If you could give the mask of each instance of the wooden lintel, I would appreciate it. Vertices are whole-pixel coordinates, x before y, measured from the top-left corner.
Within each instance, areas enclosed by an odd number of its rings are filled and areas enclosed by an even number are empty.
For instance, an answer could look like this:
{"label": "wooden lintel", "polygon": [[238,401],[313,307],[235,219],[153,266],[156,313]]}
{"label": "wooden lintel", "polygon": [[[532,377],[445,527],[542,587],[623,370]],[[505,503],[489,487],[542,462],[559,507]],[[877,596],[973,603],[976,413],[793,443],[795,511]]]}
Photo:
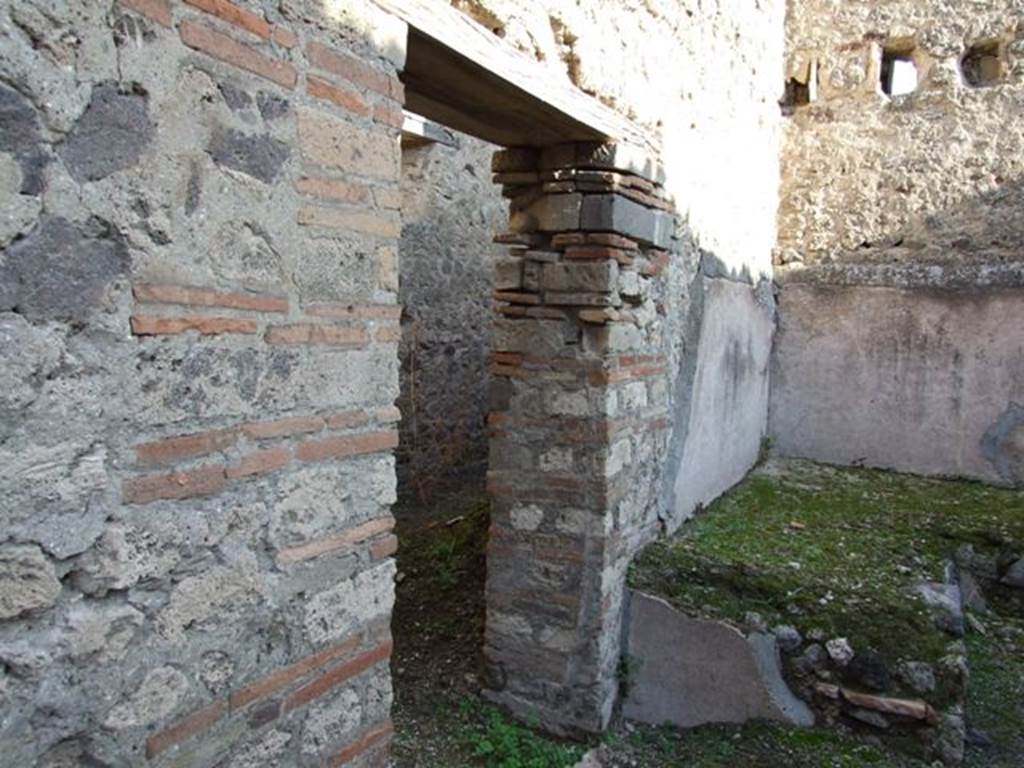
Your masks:
{"label": "wooden lintel", "polygon": [[442,0],[374,0],[380,7],[405,21],[409,28],[407,59],[402,79],[406,87],[406,105],[410,110],[455,129],[503,146],[543,146],[576,141],[606,141],[630,144],[650,150],[654,145],[646,133],[625,117],[574,86],[568,79],[559,77]]}

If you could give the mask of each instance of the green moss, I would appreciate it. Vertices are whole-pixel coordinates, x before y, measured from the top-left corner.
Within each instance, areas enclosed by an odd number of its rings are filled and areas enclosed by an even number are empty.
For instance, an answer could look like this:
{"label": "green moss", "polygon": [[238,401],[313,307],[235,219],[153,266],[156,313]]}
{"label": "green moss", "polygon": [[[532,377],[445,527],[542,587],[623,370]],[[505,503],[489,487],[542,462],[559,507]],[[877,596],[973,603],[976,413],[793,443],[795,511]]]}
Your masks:
{"label": "green moss", "polygon": [[967,763],[995,768],[1018,768],[1024,764],[1024,618],[987,617],[985,634],[973,633],[967,636],[968,657],[970,672],[967,718],[972,727],[984,733],[993,743],[987,748],[969,747]]}
{"label": "green moss", "polygon": [[747,768],[879,768],[924,768],[924,763],[858,742],[834,730],[817,729],[791,729],[775,724],[756,722],[741,726],[707,726],[685,731],[668,728],[639,727],[626,736],[619,732],[607,736],[606,742],[612,754],[626,760],[613,760],[612,765],[641,765],[648,768],[734,768],[741,765]]}
{"label": "green moss", "polygon": [[[974,483],[935,480],[874,470],[830,467],[800,461],[765,465],[670,538],[650,546],[631,569],[631,585],[661,595],[688,613],[742,623],[746,612],[759,612],[769,623],[790,623],[805,633],[817,628],[830,637],[846,636],[855,649],[871,648],[891,662],[906,657],[934,663],[947,654],[950,637],[935,628],[926,606],[912,590],[922,580],[942,581],[944,566],[961,544],[970,543],[981,552],[993,552],[1024,539],[1024,494]],[[949,686],[932,698],[937,703],[953,694]]]}

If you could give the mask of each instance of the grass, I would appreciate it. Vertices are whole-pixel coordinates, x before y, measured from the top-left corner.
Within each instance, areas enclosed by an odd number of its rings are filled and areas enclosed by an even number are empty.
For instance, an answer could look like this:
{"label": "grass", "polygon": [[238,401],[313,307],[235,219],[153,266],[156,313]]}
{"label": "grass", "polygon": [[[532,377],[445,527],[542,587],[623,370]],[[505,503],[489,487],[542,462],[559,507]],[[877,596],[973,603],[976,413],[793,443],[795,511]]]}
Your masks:
{"label": "grass", "polygon": [[[936,664],[948,653],[950,637],[935,628],[926,605],[912,591],[921,580],[942,581],[945,564],[961,544],[970,543],[980,552],[995,552],[1024,540],[1024,494],[968,482],[943,481],[866,469],[843,469],[801,462],[765,465],[670,538],[649,547],[630,571],[631,585],[662,596],[689,614],[724,619],[743,626],[747,612],[757,612],[771,624],[794,624],[805,636],[816,629],[829,637],[847,637],[856,650],[872,649],[891,663],[904,657]],[[934,698],[935,704],[953,693],[952,682]]]}
{"label": "grass", "polygon": [[465,496],[451,495],[446,498],[446,519],[432,521],[427,527],[403,532],[401,540],[401,567],[408,573],[427,577],[437,589],[444,593],[451,593],[459,586],[467,572],[482,554],[486,545],[487,522],[490,512],[490,503],[488,499],[475,494],[466,494]]}
{"label": "grass", "polygon": [[769,723],[751,723],[741,727],[731,726],[709,726],[683,731],[667,727],[659,728],[637,727],[627,733],[620,729],[607,737],[602,760],[611,759],[611,766],[637,765],[652,768],[730,768],[740,766],[747,768],[911,768],[925,768],[924,764],[855,741],[835,731],[820,729],[790,729]]}
{"label": "grass", "polygon": [[1024,617],[1004,617],[987,620],[985,634],[973,633],[968,635],[967,642],[970,677],[968,689],[967,716],[972,728],[982,732],[992,743],[989,747],[972,746],[968,748],[966,764],[993,768],[1019,768],[1024,762]]}
{"label": "grass", "polygon": [[477,697],[465,697],[460,704],[459,713],[464,741],[478,765],[488,768],[571,768],[583,757],[583,749],[578,745],[561,743],[540,735],[536,731],[537,723],[522,725],[511,720],[495,708],[483,703]]}

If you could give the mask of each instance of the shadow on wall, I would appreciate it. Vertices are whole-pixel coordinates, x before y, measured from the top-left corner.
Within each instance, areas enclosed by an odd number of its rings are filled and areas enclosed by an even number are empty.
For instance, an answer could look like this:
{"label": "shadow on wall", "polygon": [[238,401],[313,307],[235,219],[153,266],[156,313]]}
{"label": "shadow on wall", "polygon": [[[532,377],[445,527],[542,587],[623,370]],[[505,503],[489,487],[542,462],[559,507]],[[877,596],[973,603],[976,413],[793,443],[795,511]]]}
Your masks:
{"label": "shadow on wall", "polygon": [[400,492],[414,492],[421,501],[440,486],[452,482],[484,482],[487,458],[486,418],[488,409],[489,358],[493,345],[493,294],[495,262],[501,252],[492,239],[507,223],[506,202],[490,177],[491,156],[497,147],[465,135],[455,133],[456,147],[433,143],[403,147],[403,226],[399,249],[400,278],[399,301],[403,307],[401,348],[400,443],[397,455]]}
{"label": "shadow on wall", "polygon": [[780,271],[780,330],[773,355],[771,433],[780,454],[845,464],[863,464],[930,475],[963,476],[1006,485],[1024,485],[1024,290],[1024,180],[1017,179],[947,210],[928,214],[882,243],[842,254],[834,262]]}

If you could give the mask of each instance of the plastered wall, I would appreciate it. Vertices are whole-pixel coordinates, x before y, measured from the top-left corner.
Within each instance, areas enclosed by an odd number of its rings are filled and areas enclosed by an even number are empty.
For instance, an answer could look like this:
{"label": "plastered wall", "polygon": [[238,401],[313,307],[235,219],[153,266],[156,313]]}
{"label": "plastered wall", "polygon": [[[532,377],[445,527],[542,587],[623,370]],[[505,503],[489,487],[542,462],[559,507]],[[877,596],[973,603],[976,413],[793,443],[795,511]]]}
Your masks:
{"label": "plastered wall", "polygon": [[[967,476],[1005,484],[1019,484],[1024,476],[1024,420],[1020,415],[1024,339],[1018,331],[1024,301],[1021,241],[1024,225],[1021,111],[1024,106],[1024,5],[996,0],[963,5],[943,2],[830,3],[791,1],[787,21],[787,78],[809,86],[810,103],[790,107],[786,118],[779,228],[780,329],[774,354],[771,432],[779,452],[841,463],[855,462],[929,474]],[[882,91],[881,66],[887,52],[913,60],[920,77],[916,91],[891,98]]]}

